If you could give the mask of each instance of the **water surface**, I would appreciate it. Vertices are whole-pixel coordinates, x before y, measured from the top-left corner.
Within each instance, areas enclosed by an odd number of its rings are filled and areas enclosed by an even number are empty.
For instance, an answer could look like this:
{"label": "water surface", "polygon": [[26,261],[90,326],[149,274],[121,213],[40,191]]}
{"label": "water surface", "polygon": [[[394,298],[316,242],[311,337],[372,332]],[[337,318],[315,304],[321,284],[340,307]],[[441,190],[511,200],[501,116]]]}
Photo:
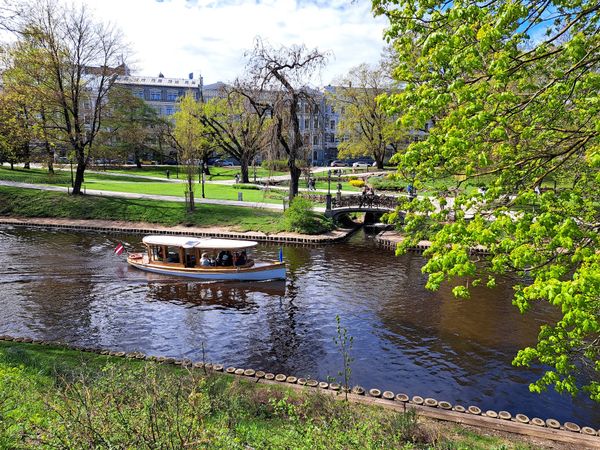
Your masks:
{"label": "water surface", "polygon": [[[553,319],[553,311],[543,305],[522,316],[511,303],[512,289],[510,280],[500,280],[496,289],[476,288],[470,301],[454,299],[448,287],[434,293],[424,290],[425,279],[420,270],[425,259],[415,254],[397,258],[391,251],[376,247],[371,236],[359,233],[346,243],[320,247],[284,247],[289,276],[285,282],[247,283],[208,283],[149,274],[127,266],[124,256],[116,257],[111,253],[119,241],[129,249],[141,249],[141,236],[64,232],[1,226],[0,239],[0,334],[64,341],[75,344],[200,360],[202,343],[205,347],[207,360],[233,366],[321,379],[337,375],[342,368],[342,358],[333,341],[336,334],[336,314],[353,338],[352,383],[463,404],[545,418],[552,417],[598,427],[600,423],[600,407],[581,397],[576,399],[550,392],[540,395],[528,392],[528,385],[542,370],[515,368],[510,363],[518,349],[536,342],[539,325]],[[257,248],[257,259],[276,258],[279,247],[262,245]]]}

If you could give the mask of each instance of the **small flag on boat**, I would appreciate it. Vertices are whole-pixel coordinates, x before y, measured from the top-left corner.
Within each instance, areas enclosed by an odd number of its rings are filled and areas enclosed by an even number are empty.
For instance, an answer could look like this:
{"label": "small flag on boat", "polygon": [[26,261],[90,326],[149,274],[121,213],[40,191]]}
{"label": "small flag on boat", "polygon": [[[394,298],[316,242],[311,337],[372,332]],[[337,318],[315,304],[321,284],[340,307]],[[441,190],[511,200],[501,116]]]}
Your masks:
{"label": "small flag on boat", "polygon": [[279,250],[279,262],[283,262],[283,250],[281,247]]}
{"label": "small flag on boat", "polygon": [[121,255],[125,248],[124,247],[122,243],[119,243],[117,247],[114,250],[114,254],[119,255]]}

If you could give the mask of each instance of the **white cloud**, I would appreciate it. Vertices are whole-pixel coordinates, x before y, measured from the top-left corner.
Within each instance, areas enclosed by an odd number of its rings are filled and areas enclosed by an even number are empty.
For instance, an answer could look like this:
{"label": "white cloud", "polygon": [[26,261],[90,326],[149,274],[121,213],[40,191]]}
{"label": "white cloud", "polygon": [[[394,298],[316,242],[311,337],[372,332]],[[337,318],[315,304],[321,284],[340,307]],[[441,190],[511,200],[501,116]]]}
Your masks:
{"label": "white cloud", "polygon": [[372,18],[369,1],[332,0],[132,0],[79,0],[92,9],[97,19],[113,23],[121,29],[134,51],[134,66],[137,74],[156,75],[161,72],[168,77],[186,77],[189,72],[201,73],[206,83],[232,80],[244,70],[243,52],[252,47],[254,38],[260,36],[274,46],[300,44],[334,53],[320,79],[322,84],[326,84],[352,67],[364,62],[373,63],[378,61],[384,45],[382,35],[386,24],[383,18]]}

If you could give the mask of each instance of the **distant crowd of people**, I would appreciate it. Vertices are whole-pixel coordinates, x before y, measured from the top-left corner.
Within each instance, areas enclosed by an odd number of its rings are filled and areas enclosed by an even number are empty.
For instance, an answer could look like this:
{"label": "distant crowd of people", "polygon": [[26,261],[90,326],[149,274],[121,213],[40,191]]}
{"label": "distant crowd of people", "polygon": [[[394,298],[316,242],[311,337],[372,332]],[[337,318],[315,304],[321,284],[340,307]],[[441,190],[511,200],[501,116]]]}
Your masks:
{"label": "distant crowd of people", "polygon": [[247,255],[245,250],[232,254],[229,250],[223,250],[218,253],[216,259],[207,253],[202,253],[200,261],[200,266],[242,266],[247,264],[248,260]]}

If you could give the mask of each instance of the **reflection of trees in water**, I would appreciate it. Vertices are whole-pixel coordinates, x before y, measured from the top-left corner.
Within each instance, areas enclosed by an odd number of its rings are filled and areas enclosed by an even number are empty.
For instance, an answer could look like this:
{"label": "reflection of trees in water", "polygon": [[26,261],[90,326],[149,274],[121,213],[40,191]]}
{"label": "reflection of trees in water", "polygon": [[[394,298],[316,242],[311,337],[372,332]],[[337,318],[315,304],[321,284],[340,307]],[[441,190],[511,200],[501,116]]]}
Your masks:
{"label": "reflection of trees in water", "polygon": [[486,363],[496,366],[500,363],[510,367],[510,363],[518,349],[535,342],[541,324],[551,319],[553,313],[547,308],[539,308],[523,316],[511,302],[514,281],[509,279],[499,279],[496,287],[492,289],[482,286],[471,288],[471,299],[460,299],[453,297],[451,284],[445,284],[436,292],[427,291],[420,273],[421,263],[414,256],[408,255],[402,258],[405,269],[404,276],[398,279],[395,295],[378,295],[381,307],[376,310],[385,332],[380,334],[396,348],[403,349],[403,353],[417,358],[426,353],[432,358],[441,358],[444,363],[467,373],[479,373],[491,370]]}
{"label": "reflection of trees in water", "polygon": [[149,283],[148,300],[165,301],[192,306],[213,306],[218,309],[253,310],[257,309],[258,305],[254,300],[254,295],[258,293],[279,296],[285,295],[285,282],[255,283],[208,283],[189,281],[191,282],[173,282],[165,283],[153,282]]}

